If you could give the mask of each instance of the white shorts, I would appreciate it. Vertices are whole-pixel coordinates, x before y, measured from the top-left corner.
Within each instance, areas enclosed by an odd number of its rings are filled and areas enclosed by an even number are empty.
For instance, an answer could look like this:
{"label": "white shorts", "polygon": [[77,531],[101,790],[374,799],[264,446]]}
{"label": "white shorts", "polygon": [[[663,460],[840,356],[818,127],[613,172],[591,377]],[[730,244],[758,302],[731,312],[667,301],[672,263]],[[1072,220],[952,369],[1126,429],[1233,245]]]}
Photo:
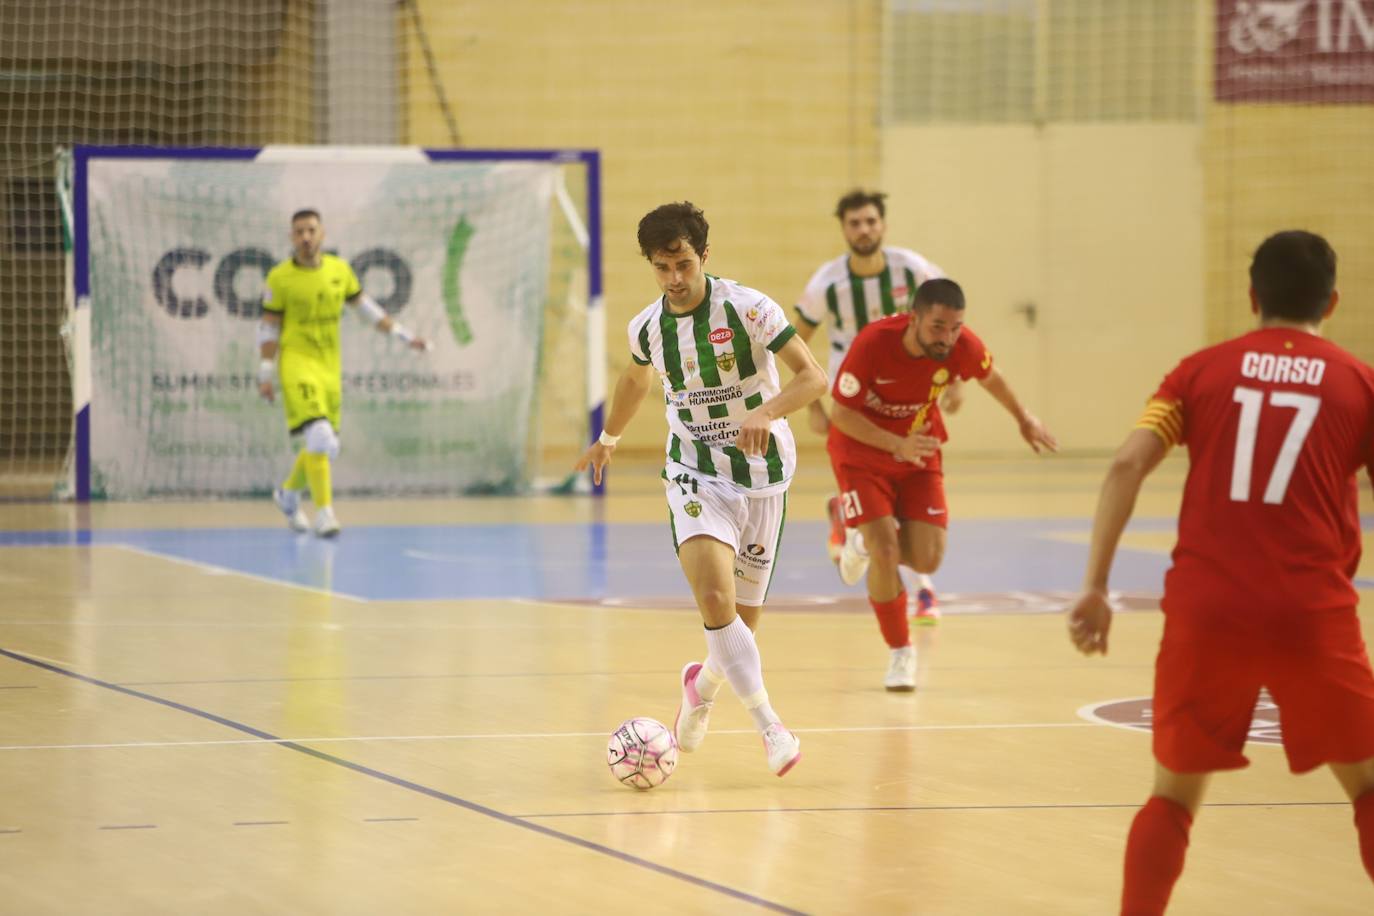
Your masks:
{"label": "white shorts", "polygon": [[764,603],[772,577],[786,510],[786,491],[767,496],[748,497],[739,487],[715,478],[702,476],[680,465],[669,462],[664,482],[675,549],[690,538],[705,535],[731,546],[736,552],[734,566],[737,604],[757,607]]}

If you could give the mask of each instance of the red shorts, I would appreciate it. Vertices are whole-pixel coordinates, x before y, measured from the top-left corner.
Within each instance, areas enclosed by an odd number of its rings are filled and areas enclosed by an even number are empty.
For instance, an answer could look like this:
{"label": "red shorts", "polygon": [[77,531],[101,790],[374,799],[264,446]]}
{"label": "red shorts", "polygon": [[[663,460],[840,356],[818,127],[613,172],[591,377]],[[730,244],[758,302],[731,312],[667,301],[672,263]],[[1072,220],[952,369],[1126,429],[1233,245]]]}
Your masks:
{"label": "red shorts", "polygon": [[1292,772],[1303,773],[1325,763],[1354,763],[1374,756],[1374,679],[1354,609],[1339,611],[1315,611],[1285,617],[1280,626],[1242,634],[1222,627],[1208,630],[1166,620],[1165,633],[1157,659],[1153,706],[1153,747],[1155,759],[1174,772],[1195,773],[1246,767],[1249,762],[1242,752],[1261,688],[1266,688],[1278,710],[1284,748]]}
{"label": "red shorts", "polygon": [[856,465],[834,465],[847,527],[854,527],[884,517],[925,522],[943,528],[947,527],[948,510],[943,487],[943,474],[938,471],[919,470],[901,475],[889,475]]}

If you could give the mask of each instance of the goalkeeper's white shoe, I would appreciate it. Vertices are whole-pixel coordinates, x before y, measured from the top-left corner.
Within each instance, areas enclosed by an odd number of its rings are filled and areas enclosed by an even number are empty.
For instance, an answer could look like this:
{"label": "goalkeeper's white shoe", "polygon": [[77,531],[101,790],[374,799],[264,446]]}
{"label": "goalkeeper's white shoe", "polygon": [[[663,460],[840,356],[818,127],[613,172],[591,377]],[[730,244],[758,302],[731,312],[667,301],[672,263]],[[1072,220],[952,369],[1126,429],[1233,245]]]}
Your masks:
{"label": "goalkeeper's white shoe", "polygon": [[286,517],[288,525],[293,531],[304,532],[310,529],[309,520],[300,505],[300,492],[279,487],[273,490],[273,499],[275,504]]}
{"label": "goalkeeper's white shoe", "polygon": [[329,538],[337,536],[342,530],[331,505],[322,508],[317,512],[315,524],[315,533],[318,537]]}

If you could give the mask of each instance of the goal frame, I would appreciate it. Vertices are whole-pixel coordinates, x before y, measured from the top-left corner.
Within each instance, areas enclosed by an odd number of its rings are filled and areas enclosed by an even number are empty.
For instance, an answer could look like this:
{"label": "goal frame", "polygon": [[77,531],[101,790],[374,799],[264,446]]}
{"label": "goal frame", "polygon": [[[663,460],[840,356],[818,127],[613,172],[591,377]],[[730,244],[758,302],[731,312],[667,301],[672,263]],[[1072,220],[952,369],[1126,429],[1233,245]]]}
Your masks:
{"label": "goal frame", "polygon": [[[585,250],[587,274],[587,298],[585,387],[589,443],[597,438],[604,422],[606,391],[606,319],[603,289],[600,151],[593,149],[459,149],[410,146],[367,147],[270,145],[259,147],[188,147],[75,145],[71,155],[71,212],[63,214],[71,232],[71,254],[67,270],[68,322],[73,401],[73,451],[67,474],[67,491],[78,503],[91,501],[91,395],[92,391],[88,184],[91,163],[102,159],[273,160],[278,161],[314,157],[343,162],[541,162],[555,164],[580,164],[585,168],[586,224],[580,227],[567,199],[557,199]],[[604,495],[604,483],[591,486],[595,495]]]}

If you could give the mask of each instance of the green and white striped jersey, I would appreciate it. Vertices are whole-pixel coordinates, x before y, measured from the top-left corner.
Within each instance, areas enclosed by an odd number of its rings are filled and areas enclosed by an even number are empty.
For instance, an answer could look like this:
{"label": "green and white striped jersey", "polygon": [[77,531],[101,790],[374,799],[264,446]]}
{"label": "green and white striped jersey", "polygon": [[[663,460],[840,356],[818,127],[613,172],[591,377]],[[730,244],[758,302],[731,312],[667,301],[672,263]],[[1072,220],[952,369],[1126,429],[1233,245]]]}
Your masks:
{"label": "green and white striped jersey", "polygon": [[830,360],[830,376],[834,378],[855,336],[869,322],[910,308],[917,287],[926,280],[945,276],[942,270],[919,254],[908,249],[883,247],[885,269],[875,276],[859,277],[850,272],[849,255],[843,255],[823,264],[808,282],[796,307],[799,317],[814,327],[829,320]]}
{"label": "green and white striped jersey", "polygon": [[752,495],[766,496],[785,489],[795,472],[795,441],[785,418],[773,419],[767,449],[763,455],[749,457],[734,445],[743,416],[781,390],[774,355],[796,332],[780,306],[762,293],[727,279],[708,276],[704,300],[690,313],[673,314],[662,296],[630,321],[628,331],[631,356],[638,365],[653,365],[662,379],[669,430],[667,453],[669,460],[706,475],[732,482]]}

